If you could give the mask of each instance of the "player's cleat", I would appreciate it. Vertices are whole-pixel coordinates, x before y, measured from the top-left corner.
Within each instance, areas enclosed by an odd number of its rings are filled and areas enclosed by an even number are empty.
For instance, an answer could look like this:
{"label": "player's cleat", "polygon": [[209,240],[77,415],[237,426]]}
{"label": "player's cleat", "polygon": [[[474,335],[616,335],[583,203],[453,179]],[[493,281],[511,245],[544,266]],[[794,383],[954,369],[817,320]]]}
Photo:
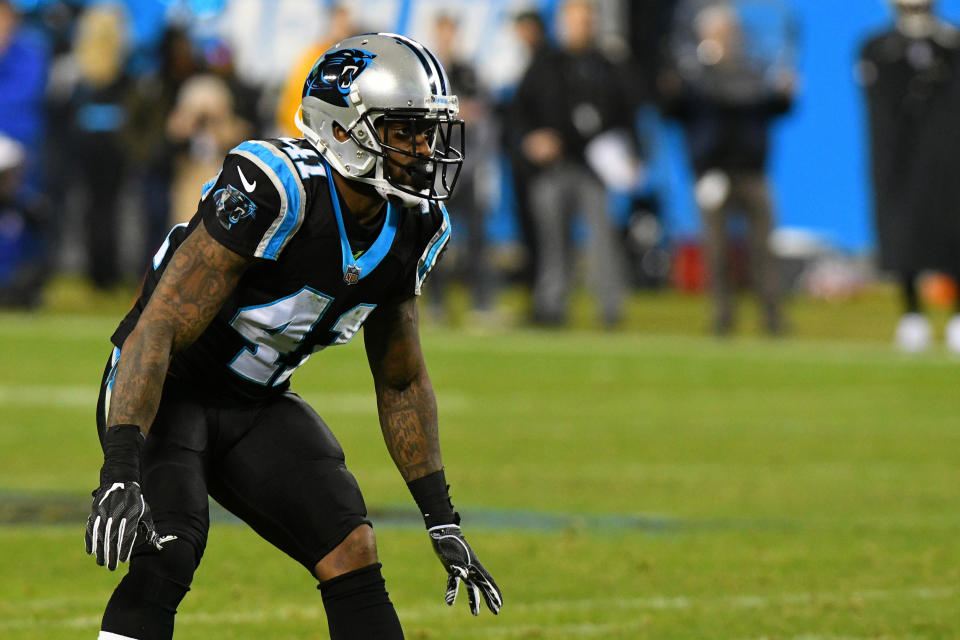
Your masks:
{"label": "player's cleat", "polygon": [[904,352],[913,353],[924,351],[930,348],[932,340],[932,330],[929,322],[923,314],[913,312],[904,314],[899,321],[895,334],[895,340],[898,347]]}

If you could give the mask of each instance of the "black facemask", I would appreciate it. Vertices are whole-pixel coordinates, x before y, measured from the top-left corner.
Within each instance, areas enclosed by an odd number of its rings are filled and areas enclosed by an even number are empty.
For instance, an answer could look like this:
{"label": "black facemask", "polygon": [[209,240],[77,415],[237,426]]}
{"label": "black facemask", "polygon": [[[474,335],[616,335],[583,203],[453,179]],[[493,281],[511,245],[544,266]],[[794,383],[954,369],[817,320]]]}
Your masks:
{"label": "black facemask", "polygon": [[[450,198],[455,187],[462,167],[464,156],[465,128],[462,120],[447,117],[427,118],[424,111],[392,112],[376,119],[376,128],[370,120],[370,114],[365,115],[371,130],[376,133],[382,152],[378,153],[384,160],[385,177],[391,186],[402,192],[433,201],[443,201]],[[398,162],[390,158],[390,152],[415,159],[410,164]],[[429,146],[429,153],[418,153],[418,147]],[[402,182],[396,180],[395,175],[403,175],[407,179]]]}

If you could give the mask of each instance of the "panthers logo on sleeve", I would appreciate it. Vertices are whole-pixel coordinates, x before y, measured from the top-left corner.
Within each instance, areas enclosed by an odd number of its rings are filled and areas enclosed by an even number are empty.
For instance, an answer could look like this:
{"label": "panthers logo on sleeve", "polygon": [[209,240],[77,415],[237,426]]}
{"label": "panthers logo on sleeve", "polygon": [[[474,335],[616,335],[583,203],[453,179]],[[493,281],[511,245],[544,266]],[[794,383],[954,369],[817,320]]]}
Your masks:
{"label": "panthers logo on sleeve", "polygon": [[307,78],[303,92],[303,96],[312,96],[336,106],[348,107],[347,97],[354,81],[377,55],[361,49],[343,49],[326,54],[323,58],[317,61]]}
{"label": "panthers logo on sleeve", "polygon": [[230,230],[232,226],[247,218],[255,218],[256,205],[245,193],[230,185],[213,193],[216,210],[217,219],[225,229]]}

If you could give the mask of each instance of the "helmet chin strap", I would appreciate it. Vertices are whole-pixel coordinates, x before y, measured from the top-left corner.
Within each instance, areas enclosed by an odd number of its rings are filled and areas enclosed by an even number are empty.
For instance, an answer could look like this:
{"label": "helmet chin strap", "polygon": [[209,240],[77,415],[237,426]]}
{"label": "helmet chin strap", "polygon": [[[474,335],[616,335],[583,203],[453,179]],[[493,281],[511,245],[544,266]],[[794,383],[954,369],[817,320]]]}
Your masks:
{"label": "helmet chin strap", "polygon": [[374,170],[377,181],[373,182],[378,193],[387,201],[405,207],[416,207],[420,206],[424,198],[416,195],[407,193],[391,185],[389,179],[386,174],[387,170],[387,158],[381,157],[377,159]]}
{"label": "helmet chin strap", "polygon": [[388,191],[381,186],[377,185],[376,188],[377,192],[388,202],[400,205],[404,207],[416,207],[420,206],[424,198],[419,197],[409,194],[392,190]]}

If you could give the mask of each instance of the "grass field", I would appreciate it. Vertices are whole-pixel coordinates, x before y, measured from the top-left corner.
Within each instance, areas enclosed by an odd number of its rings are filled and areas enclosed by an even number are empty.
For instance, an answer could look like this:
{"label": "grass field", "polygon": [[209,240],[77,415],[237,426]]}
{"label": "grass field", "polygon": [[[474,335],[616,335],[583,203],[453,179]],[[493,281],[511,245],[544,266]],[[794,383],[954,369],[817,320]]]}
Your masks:
{"label": "grass field", "polygon": [[[422,338],[439,399],[446,466],[468,537],[505,591],[502,615],[471,618],[463,601],[450,611],[442,602],[444,576],[416,519],[415,508],[382,446],[361,341],[317,355],[294,379],[294,387],[315,405],[340,438],[374,515],[385,573],[408,638],[527,638],[934,639],[960,637],[960,359],[938,352],[907,358],[888,345],[896,310],[891,295],[882,291],[842,305],[799,301],[793,305],[794,338],[772,341],[743,335],[721,342],[700,336],[707,314],[702,300],[669,295],[637,297],[623,332],[595,331],[585,310],[571,332],[467,331],[428,326]],[[82,552],[83,518],[101,459],[92,425],[93,405],[110,333],[126,300],[102,299],[69,314],[61,291],[44,314],[0,316],[0,520],[0,638],[25,639],[95,638],[100,613],[116,578]],[[178,640],[326,638],[326,622],[311,576],[238,523],[215,522],[207,554],[178,618]]]}

